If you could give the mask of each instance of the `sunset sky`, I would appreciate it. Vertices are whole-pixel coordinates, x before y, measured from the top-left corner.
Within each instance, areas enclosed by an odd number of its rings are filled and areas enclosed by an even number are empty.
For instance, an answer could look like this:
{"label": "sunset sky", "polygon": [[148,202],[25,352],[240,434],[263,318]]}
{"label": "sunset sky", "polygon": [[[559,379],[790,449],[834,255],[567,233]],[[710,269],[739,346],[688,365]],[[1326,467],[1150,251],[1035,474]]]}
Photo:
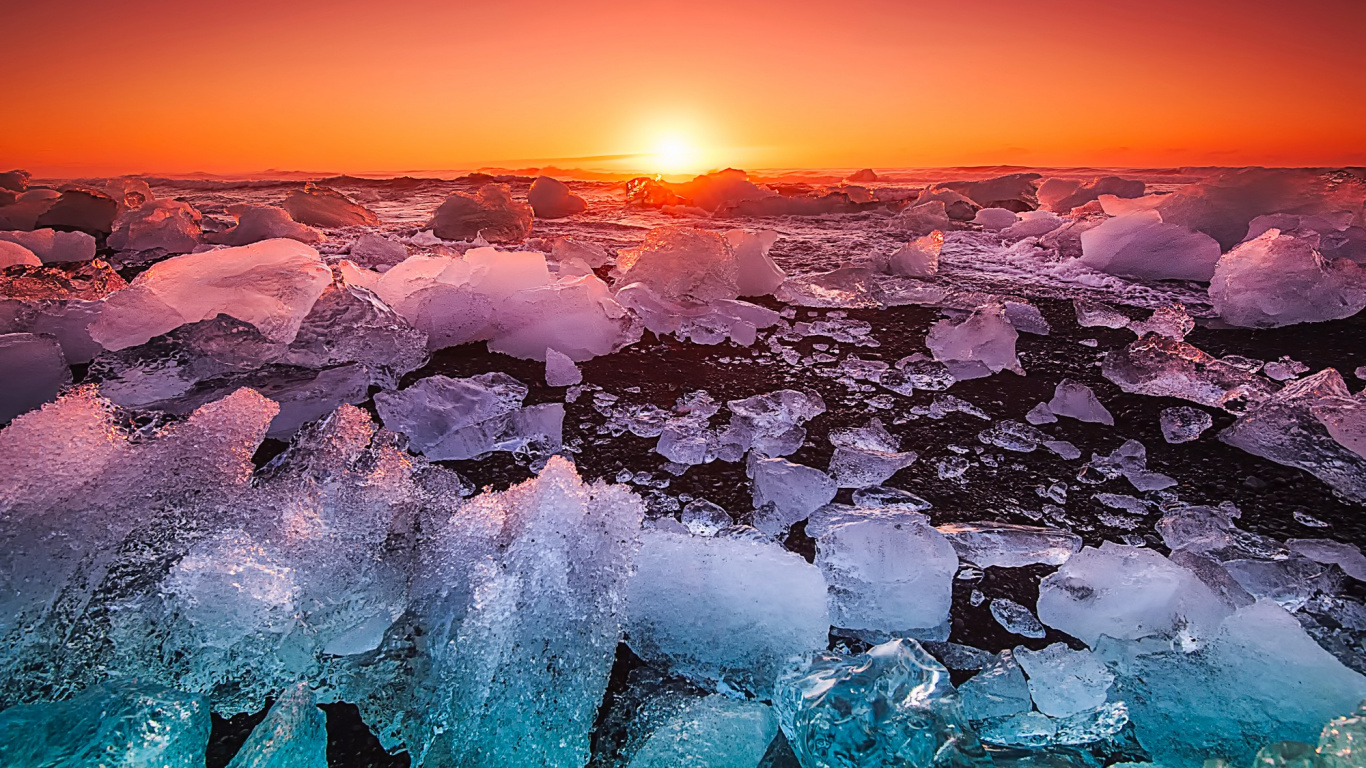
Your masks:
{"label": "sunset sky", "polygon": [[161,0],[3,0],[5,109],[0,121],[0,166],[26,167],[42,175],[259,171],[267,168],[366,173],[552,164],[563,167],[689,171],[729,165],[750,168],[983,165],[1363,165],[1366,159],[1366,3],[1361,0],[1148,0],[1144,2],[888,1],[675,2],[254,0],[207,3]]}

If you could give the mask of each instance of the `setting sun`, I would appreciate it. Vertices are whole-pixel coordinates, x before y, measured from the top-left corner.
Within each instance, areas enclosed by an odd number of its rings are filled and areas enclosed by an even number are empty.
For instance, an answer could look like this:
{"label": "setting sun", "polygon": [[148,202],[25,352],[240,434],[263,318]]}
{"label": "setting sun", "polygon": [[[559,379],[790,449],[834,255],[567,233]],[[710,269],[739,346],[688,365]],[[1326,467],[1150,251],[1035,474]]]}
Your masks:
{"label": "setting sun", "polygon": [[701,154],[696,147],[680,137],[672,136],[661,139],[657,144],[652,153],[646,157],[651,170],[663,174],[681,174],[699,172],[702,168]]}

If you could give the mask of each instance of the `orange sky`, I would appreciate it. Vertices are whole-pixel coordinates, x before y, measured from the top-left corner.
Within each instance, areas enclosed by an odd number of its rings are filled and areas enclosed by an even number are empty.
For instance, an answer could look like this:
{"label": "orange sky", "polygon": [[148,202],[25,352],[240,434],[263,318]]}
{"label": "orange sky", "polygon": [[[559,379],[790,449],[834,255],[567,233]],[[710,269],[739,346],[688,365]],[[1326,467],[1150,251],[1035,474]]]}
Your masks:
{"label": "orange sky", "polygon": [[[269,168],[361,173],[543,164],[584,167],[874,167],[1004,164],[1137,166],[1366,164],[1366,4],[1363,0],[1149,0],[1145,2],[840,0],[622,2],[417,0],[225,0],[215,3],[157,0],[0,0],[6,42],[0,120],[0,166],[26,167],[44,175],[258,171]],[[661,159],[655,154],[668,142],[680,156]]]}

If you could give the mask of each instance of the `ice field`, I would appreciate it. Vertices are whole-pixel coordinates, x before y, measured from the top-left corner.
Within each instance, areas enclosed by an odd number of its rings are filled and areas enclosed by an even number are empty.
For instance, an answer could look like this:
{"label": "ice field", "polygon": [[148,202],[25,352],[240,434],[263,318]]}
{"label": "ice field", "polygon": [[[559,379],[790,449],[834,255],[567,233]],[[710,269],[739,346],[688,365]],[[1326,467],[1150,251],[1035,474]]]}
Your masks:
{"label": "ice field", "polygon": [[456,178],[44,179],[0,173],[0,527],[0,766],[530,766],[790,768],[1135,768],[1346,768],[1366,763],[1366,313],[1366,174],[1360,169],[992,169],[746,172],[727,169],[680,183],[472,174]]}

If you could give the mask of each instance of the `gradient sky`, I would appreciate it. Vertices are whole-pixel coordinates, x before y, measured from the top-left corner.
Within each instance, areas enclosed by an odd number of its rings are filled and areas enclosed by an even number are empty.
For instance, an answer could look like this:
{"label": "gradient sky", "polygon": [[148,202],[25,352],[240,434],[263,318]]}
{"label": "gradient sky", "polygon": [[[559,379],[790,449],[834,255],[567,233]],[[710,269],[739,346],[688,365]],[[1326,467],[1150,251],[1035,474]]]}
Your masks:
{"label": "gradient sky", "polygon": [[1005,164],[1122,166],[1366,164],[1366,0],[1148,0],[1141,2],[838,0],[628,2],[624,1],[228,0],[212,3],[159,0],[0,0],[6,42],[0,120],[0,166],[26,167],[45,175],[259,171],[268,168],[363,173],[549,164],[573,167],[881,167]]}

